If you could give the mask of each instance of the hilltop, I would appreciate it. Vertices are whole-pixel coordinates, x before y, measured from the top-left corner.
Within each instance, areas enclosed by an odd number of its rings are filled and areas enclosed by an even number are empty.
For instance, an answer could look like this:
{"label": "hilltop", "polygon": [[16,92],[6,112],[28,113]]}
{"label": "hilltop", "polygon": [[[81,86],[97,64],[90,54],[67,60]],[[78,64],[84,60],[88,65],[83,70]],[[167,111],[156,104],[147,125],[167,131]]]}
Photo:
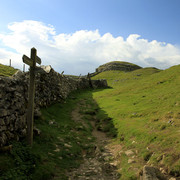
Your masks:
{"label": "hilltop", "polygon": [[16,69],[15,68],[0,64],[0,76],[12,76],[14,74],[16,74],[14,73],[18,70]]}
{"label": "hilltop", "polygon": [[138,69],[142,69],[143,68],[135,64],[127,62],[121,61],[112,61],[110,62],[109,62],[99,66],[100,67],[96,68],[95,72],[90,74],[91,78],[92,77],[100,73],[107,71],[117,70],[125,72],[128,72],[133,71]]}
{"label": "hilltop", "polygon": [[126,71],[132,71],[138,69],[139,69],[143,68],[139,66],[132,63],[120,61],[111,61],[113,62],[109,62],[105,64],[99,66],[96,70],[97,73],[104,72],[104,71],[117,70],[128,72]]}

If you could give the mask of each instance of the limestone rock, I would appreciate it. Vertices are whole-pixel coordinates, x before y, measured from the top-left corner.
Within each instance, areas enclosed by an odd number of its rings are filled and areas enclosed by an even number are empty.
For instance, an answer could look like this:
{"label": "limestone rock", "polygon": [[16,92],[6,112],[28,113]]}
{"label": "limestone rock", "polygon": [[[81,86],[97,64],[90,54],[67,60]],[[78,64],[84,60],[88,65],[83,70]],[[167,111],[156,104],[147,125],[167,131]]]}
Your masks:
{"label": "limestone rock", "polygon": [[72,148],[72,146],[66,143],[63,145],[68,148]]}
{"label": "limestone rock", "polygon": [[128,159],[128,164],[136,163],[137,162],[133,159]]}
{"label": "limestone rock", "polygon": [[133,156],[134,154],[135,153],[131,150],[127,150],[126,152],[125,150],[125,154],[128,156]]}
{"label": "limestone rock", "polygon": [[49,72],[53,69],[52,68],[50,65],[46,66],[43,65],[39,67],[41,68],[47,73],[51,73]]}
{"label": "limestone rock", "polygon": [[166,180],[166,179],[161,173],[158,168],[153,167],[149,166],[144,166],[143,171],[143,180]]}
{"label": "limestone rock", "polygon": [[34,134],[39,136],[41,134],[41,130],[37,129],[39,128],[34,127],[33,130]]}

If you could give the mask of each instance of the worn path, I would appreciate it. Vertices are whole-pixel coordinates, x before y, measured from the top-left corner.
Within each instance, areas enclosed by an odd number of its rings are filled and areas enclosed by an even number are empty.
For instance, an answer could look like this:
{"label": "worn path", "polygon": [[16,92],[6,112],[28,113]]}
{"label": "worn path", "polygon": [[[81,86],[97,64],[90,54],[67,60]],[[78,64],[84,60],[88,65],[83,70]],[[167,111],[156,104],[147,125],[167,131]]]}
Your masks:
{"label": "worn path", "polygon": [[[115,180],[119,179],[119,176],[116,170],[116,165],[113,160],[113,154],[110,149],[108,145],[111,141],[111,139],[107,137],[105,133],[97,130],[95,126],[96,116],[92,114],[92,120],[91,118],[90,122],[93,128],[92,134],[95,139],[96,139],[94,143],[94,149],[92,153],[90,155],[85,153],[83,155],[83,162],[80,166],[80,167],[76,169],[72,169],[68,174],[69,180],[111,180]],[[72,120],[79,122],[80,122],[85,126],[89,126],[83,120],[82,116],[80,112],[81,106],[83,105],[83,101],[73,110],[72,115]],[[85,103],[84,101],[84,105],[85,107]]]}

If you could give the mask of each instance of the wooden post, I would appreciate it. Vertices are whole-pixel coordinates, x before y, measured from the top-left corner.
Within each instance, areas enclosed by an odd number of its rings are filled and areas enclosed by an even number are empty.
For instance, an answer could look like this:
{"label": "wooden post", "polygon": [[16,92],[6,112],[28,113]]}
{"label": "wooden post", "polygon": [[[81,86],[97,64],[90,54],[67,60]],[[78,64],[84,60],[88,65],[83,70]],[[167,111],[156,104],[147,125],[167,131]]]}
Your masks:
{"label": "wooden post", "polygon": [[93,87],[90,75],[88,72],[88,76],[90,88],[94,88]]}
{"label": "wooden post", "polygon": [[62,70],[61,76],[64,77],[63,73],[65,72],[63,71]]}
{"label": "wooden post", "polygon": [[25,64],[23,64],[23,72],[25,72]]}
{"label": "wooden post", "polygon": [[32,48],[31,51],[31,58],[29,58],[25,55],[23,55],[23,62],[29,65],[30,67],[30,76],[29,93],[28,102],[27,119],[27,141],[30,146],[32,146],[33,142],[33,131],[34,113],[34,105],[35,87],[35,73],[36,61],[39,64],[41,64],[41,60],[37,55],[36,56],[37,52],[35,48]]}
{"label": "wooden post", "polygon": [[28,144],[32,146],[33,142],[33,130],[34,114],[34,102],[35,86],[35,66],[36,62],[35,61],[36,54],[36,50],[37,49],[33,48],[31,50],[31,58],[33,61],[33,66],[30,66],[30,77],[29,94],[28,108],[27,115],[27,133],[28,137],[27,135]]}
{"label": "wooden post", "polygon": [[81,73],[78,78],[79,81],[81,77]]}

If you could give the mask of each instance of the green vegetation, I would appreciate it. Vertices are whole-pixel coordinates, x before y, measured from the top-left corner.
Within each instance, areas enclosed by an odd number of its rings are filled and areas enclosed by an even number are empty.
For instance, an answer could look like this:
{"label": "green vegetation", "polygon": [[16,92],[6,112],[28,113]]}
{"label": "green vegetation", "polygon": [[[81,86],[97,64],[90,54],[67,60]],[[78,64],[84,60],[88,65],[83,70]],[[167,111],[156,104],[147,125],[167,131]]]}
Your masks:
{"label": "green vegetation", "polygon": [[[93,115],[97,114],[99,118],[104,119],[109,119],[98,107],[98,106],[92,98],[92,93],[91,89],[86,91],[83,91],[72,93],[68,99],[64,103],[58,104],[53,105],[47,108],[42,108],[42,115],[39,119],[35,119],[35,125],[41,132],[40,136],[35,136],[33,146],[31,149],[23,140],[20,142],[12,142],[12,151],[5,153],[0,153],[0,180],[23,180],[30,179],[41,180],[52,179],[52,178],[64,180],[68,179],[67,172],[72,168],[77,168],[82,161],[83,152],[90,155],[94,146],[94,138],[91,134],[92,126],[89,121]],[[79,111],[85,123],[80,121],[76,121],[72,120],[72,112],[80,102],[81,106]],[[110,121],[105,124],[107,127],[110,122],[112,127],[112,122]],[[111,132],[108,133],[111,135]]]}
{"label": "green vegetation", "polygon": [[96,72],[100,73],[98,72],[100,72],[112,70],[128,71],[132,71],[138,69],[142,68],[141,67],[132,63],[120,61],[111,61],[113,62],[109,62],[100,66],[96,69]]}
{"label": "green vegetation", "polygon": [[16,74],[14,73],[18,70],[13,68],[14,67],[10,67],[5,65],[0,64],[0,76],[12,76],[14,74]]}
{"label": "green vegetation", "polygon": [[101,91],[93,93],[93,97],[101,109],[106,112],[109,117],[113,120],[114,124],[118,131],[117,142],[122,144],[124,150],[131,149],[137,153],[136,163],[132,164],[128,164],[126,155],[121,157],[121,168],[122,179],[131,179],[137,172],[137,168],[142,168],[145,163],[163,167],[170,173],[175,175],[180,175],[180,160],[179,156],[180,152],[180,96],[180,64],[179,66],[175,66],[163,71],[153,68],[149,68],[139,69],[131,72],[113,71],[109,71],[103,72],[92,78],[95,79],[108,79],[108,84],[111,88]]}
{"label": "green vegetation", "polygon": [[116,63],[122,65],[128,65],[140,67],[141,66],[139,66],[135,64],[123,61],[112,61],[110,62],[109,62],[100,66],[101,67],[114,63]]}
{"label": "green vegetation", "polygon": [[[11,151],[6,153],[0,152],[0,179],[4,180],[9,179],[18,180],[31,179],[44,180],[53,178],[62,180],[68,179],[67,172],[70,168],[78,167],[82,160],[82,156],[84,151],[91,153],[92,151],[94,139],[91,134],[92,126],[89,122],[93,115],[96,115],[96,127],[100,130],[106,132],[115,139],[114,144],[121,144],[123,148],[123,152],[130,149],[135,153],[135,163],[128,163],[128,156],[124,153],[116,158],[120,163],[118,167],[121,175],[121,179],[137,179],[137,171],[147,164],[162,167],[168,173],[174,176],[180,176],[180,87],[180,64],[163,71],[155,68],[144,68],[129,72],[124,72],[117,70],[105,71],[93,77],[92,79],[107,79],[109,87],[108,89],[81,91],[72,94],[63,104],[56,104],[42,110],[42,116],[35,120],[35,126],[42,131],[40,135],[35,137],[33,148],[28,147],[23,139],[20,143],[12,142],[13,147]],[[83,117],[86,126],[81,122],[72,120],[72,112],[79,102],[82,105],[79,111]],[[0,68],[0,73],[4,72]],[[8,75],[7,72],[2,75]]]}

